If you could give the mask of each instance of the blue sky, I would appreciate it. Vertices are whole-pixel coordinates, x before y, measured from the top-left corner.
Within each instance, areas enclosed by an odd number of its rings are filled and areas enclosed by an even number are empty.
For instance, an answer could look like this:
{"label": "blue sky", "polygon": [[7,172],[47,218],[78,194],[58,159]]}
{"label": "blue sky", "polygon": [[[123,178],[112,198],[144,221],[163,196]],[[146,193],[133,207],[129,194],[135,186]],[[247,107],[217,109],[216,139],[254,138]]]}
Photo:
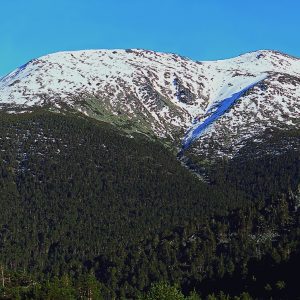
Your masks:
{"label": "blue sky", "polygon": [[160,51],[177,53],[198,60],[211,60],[232,57],[248,51],[260,49],[275,49],[296,56],[300,57],[300,23],[299,19],[300,1],[296,0],[255,0],[251,1],[231,0],[103,0],[1,0],[0,13],[0,75],[3,75],[33,58],[46,54],[63,50],[95,49],[106,48],[143,48]]}

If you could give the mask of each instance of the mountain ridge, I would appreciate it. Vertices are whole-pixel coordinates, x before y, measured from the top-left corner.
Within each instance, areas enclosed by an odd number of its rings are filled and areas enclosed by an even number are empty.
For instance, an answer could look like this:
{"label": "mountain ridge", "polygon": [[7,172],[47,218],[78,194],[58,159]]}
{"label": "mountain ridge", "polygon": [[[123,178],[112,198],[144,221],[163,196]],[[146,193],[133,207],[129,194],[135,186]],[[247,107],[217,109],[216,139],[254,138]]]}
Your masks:
{"label": "mountain ridge", "polygon": [[[224,97],[229,89],[234,93],[244,88],[242,83],[263,74],[268,74],[260,87],[254,86],[219,118],[208,129],[195,144],[196,152],[207,152],[204,147],[214,148],[212,156],[233,156],[246,139],[262,134],[265,129],[272,127],[286,129],[299,126],[300,105],[298,100],[300,96],[300,60],[277,51],[261,50],[243,54],[237,57],[223,60],[198,62],[178,55],[138,49],[117,50],[96,50],[68,51],[51,54],[33,60],[0,79],[0,104],[2,109],[11,112],[18,110],[29,110],[35,107],[48,106],[57,111],[61,111],[66,107],[74,109],[91,117],[113,123],[119,126],[170,140],[178,148],[186,131],[193,126],[196,117],[201,122],[208,110]],[[227,133],[228,141],[224,141],[224,129]],[[216,140],[220,141],[217,145],[211,146]]]}

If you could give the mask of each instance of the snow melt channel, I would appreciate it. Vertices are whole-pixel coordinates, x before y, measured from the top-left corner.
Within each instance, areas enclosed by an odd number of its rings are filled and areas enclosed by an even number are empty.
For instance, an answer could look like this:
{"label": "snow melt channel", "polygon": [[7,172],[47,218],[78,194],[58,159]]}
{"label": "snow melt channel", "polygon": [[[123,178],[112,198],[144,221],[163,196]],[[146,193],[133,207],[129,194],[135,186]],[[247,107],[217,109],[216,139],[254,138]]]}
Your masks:
{"label": "snow melt channel", "polygon": [[219,118],[227,112],[236,102],[240,98],[250,89],[252,88],[260,82],[267,78],[267,74],[264,74],[254,78],[242,78],[242,80],[238,81],[231,87],[226,87],[226,90],[221,92],[219,97],[213,102],[214,104],[208,109],[204,115],[204,120],[199,122],[199,116],[194,119],[193,124],[194,124],[186,133],[182,143],[182,149],[179,154],[179,155],[183,153],[195,140],[202,136],[202,135],[210,125],[211,125]]}

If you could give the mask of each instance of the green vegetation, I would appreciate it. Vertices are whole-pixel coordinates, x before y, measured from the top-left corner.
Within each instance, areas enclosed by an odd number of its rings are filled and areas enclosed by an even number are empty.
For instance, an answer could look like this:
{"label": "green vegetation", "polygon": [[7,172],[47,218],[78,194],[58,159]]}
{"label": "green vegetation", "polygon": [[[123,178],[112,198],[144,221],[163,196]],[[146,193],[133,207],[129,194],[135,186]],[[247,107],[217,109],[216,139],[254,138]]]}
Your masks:
{"label": "green vegetation", "polygon": [[[297,280],[291,275],[299,269],[300,234],[299,151],[294,147],[273,155],[242,155],[231,161],[220,161],[206,169],[210,184],[202,182],[181,165],[174,155],[159,142],[138,134],[129,135],[113,126],[70,114],[60,115],[41,111],[32,114],[16,115],[1,114],[0,123],[0,294],[3,299],[230,299],[250,299],[263,298],[296,299],[300,292]],[[299,139],[300,133],[293,132],[292,141]],[[252,153],[254,146],[250,144],[245,151]]]}

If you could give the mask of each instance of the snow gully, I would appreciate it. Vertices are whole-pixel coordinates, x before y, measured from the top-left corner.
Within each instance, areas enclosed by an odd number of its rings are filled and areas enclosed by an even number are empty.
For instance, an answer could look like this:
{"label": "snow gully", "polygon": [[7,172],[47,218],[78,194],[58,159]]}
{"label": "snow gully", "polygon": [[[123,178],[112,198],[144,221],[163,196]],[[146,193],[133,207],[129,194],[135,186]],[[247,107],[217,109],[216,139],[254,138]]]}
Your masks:
{"label": "snow gully", "polygon": [[249,84],[245,87],[238,91],[232,92],[230,96],[220,100],[217,100],[213,106],[208,109],[204,115],[205,119],[199,123],[199,117],[196,117],[193,122],[193,126],[188,130],[184,137],[182,144],[182,148],[178,155],[180,157],[182,156],[185,150],[189,148],[192,143],[197,139],[202,136],[206,129],[211,125],[219,118],[225,114],[236,102],[239,99],[249,90],[259,83],[267,78],[266,74],[255,78],[255,81]]}

